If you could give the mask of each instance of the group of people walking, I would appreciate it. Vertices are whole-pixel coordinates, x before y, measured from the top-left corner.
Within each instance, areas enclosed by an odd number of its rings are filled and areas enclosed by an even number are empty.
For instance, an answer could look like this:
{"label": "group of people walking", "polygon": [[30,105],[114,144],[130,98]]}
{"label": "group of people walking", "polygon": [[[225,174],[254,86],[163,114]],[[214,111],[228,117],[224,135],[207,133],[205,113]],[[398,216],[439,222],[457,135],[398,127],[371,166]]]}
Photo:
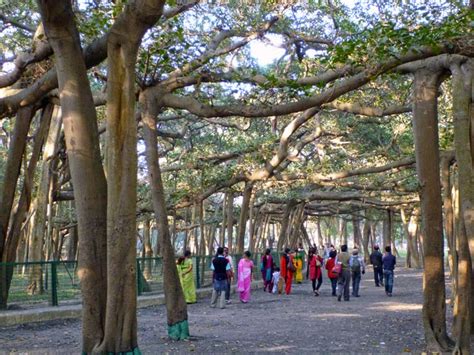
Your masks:
{"label": "group of people walking", "polygon": [[[309,248],[306,266],[306,278],[310,280],[314,296],[320,296],[320,288],[323,282],[323,269],[327,270],[327,276],[331,283],[332,296],[337,296],[338,301],[344,300],[349,301],[351,296],[360,297],[359,289],[362,276],[366,271],[365,259],[359,255],[359,251],[356,247],[349,254],[347,245],[341,245],[339,254],[332,245],[324,249],[324,255],[319,255],[316,245]],[[262,276],[264,291],[281,294],[285,292],[288,296],[291,292],[293,280],[299,283],[303,280],[303,262],[305,253],[301,246],[294,250],[286,248],[280,258],[280,267],[277,267],[270,249],[266,250],[259,265]],[[233,260],[227,247],[219,247],[215,256],[212,260],[210,267],[213,273],[213,287],[210,306],[224,308],[226,304],[230,303],[230,289],[235,277]],[[370,258],[370,262],[374,269],[374,279],[376,287],[385,286],[386,295],[392,297],[394,272],[396,257],[392,255],[390,246],[385,247],[385,254],[381,253],[378,245],[374,245]],[[246,250],[238,264],[236,290],[242,303],[247,303],[250,299],[253,265],[250,252]],[[191,253],[187,250],[177,263],[178,271],[185,298],[187,303],[196,303],[196,296],[192,266]],[[352,293],[349,291],[352,284]]]}

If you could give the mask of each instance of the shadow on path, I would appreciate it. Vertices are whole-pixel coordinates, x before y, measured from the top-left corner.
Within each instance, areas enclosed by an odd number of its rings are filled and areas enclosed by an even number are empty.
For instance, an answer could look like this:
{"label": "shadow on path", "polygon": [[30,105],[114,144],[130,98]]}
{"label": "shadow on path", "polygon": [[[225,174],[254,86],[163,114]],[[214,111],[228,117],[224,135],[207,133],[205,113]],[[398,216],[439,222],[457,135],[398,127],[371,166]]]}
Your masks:
{"label": "shadow on path", "polygon": [[[291,295],[277,295],[266,293],[261,289],[253,290],[251,302],[243,305],[234,294],[231,302],[224,310],[210,308],[205,299],[188,307],[190,327],[192,338],[185,342],[173,342],[166,337],[165,306],[155,306],[138,310],[139,332],[139,346],[144,354],[197,352],[202,353],[220,352],[227,353],[256,353],[273,352],[296,353],[386,353],[423,352],[424,344],[421,316],[422,302],[422,272],[400,268],[396,270],[393,298],[388,298],[385,294],[383,287],[376,288],[373,281],[372,270],[368,270],[361,283],[360,298],[351,298],[350,302],[339,302],[331,295],[329,279],[324,279],[319,298],[312,295],[310,282],[295,285]],[[61,320],[11,327],[0,327],[0,351],[39,353],[80,353],[81,325],[79,320]]]}

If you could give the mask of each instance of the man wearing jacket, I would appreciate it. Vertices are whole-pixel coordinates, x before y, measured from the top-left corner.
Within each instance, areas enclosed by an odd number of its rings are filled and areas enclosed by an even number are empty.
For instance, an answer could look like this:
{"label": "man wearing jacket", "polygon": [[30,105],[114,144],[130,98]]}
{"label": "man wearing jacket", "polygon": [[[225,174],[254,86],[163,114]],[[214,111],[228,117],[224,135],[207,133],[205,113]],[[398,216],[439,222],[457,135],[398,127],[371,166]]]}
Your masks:
{"label": "man wearing jacket", "polygon": [[373,266],[374,272],[374,279],[376,287],[383,286],[384,286],[383,281],[383,277],[382,258],[382,254],[379,250],[379,247],[376,243],[373,248],[374,250],[370,255],[370,262]]}
{"label": "man wearing jacket", "polygon": [[341,246],[341,253],[338,254],[337,258],[337,262],[342,264],[342,270],[338,278],[338,301],[341,301],[342,296],[344,297],[344,301],[349,301],[350,297],[349,290],[350,292],[351,271],[349,262],[350,262],[351,255],[347,251],[348,247],[345,244]]}
{"label": "man wearing jacket", "polygon": [[396,263],[396,258],[391,252],[391,247],[386,245],[385,249],[385,253],[382,258],[383,272],[385,280],[385,289],[387,296],[391,297],[392,295],[393,286],[394,278],[394,270]]}

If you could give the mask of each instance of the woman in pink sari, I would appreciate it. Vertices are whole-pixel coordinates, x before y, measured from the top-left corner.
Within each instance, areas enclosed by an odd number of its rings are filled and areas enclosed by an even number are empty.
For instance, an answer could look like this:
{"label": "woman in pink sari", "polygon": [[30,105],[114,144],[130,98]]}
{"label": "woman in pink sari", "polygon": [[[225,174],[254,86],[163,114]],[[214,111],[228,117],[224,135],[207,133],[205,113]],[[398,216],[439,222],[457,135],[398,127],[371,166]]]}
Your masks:
{"label": "woman in pink sari", "polygon": [[252,260],[250,260],[251,254],[249,251],[246,251],[243,256],[243,258],[239,261],[238,268],[238,278],[237,289],[240,293],[240,298],[241,302],[246,303],[250,300],[250,294],[252,278],[252,270],[254,265]]}

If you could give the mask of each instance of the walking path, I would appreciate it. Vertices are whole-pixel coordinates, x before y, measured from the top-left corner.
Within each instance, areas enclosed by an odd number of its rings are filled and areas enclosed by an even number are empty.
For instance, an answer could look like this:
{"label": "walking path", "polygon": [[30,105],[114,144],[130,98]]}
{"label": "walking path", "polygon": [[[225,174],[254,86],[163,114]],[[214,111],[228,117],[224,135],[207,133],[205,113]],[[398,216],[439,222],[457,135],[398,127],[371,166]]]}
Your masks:
{"label": "walking path", "polygon": [[[424,348],[421,314],[422,304],[422,272],[400,268],[395,271],[394,293],[392,298],[385,296],[384,288],[375,288],[371,268],[364,276],[361,285],[360,298],[351,298],[350,302],[339,302],[331,294],[329,280],[325,277],[321,290],[321,297],[312,296],[310,282],[294,285],[292,295],[274,295],[263,292],[261,288],[253,291],[250,303],[244,305],[238,301],[237,295],[233,295],[233,303],[223,310],[210,308],[207,298],[188,307],[190,327],[192,339],[186,342],[171,342],[166,336],[165,309],[163,305],[138,309],[139,345],[144,354],[197,352],[195,353],[260,353],[271,352],[300,353],[386,353],[421,352]],[[35,354],[80,353],[81,324],[79,319],[33,323],[18,326],[0,327],[0,351]]]}

